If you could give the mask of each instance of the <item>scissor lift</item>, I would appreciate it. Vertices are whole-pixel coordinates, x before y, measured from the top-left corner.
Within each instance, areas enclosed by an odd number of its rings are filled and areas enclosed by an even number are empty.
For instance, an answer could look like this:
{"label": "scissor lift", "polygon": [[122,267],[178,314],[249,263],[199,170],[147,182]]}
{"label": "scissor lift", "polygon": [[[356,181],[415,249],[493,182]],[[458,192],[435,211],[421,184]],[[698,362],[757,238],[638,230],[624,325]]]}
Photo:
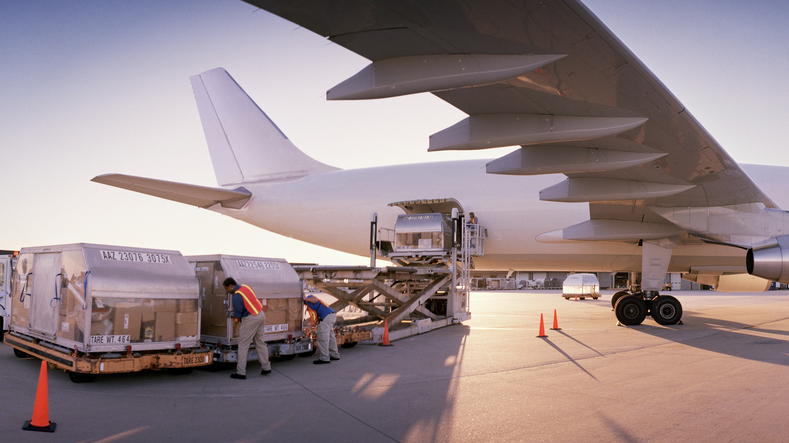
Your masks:
{"label": "scissor lift", "polygon": [[364,324],[377,326],[373,329],[373,341],[380,342],[383,337],[383,325],[389,326],[389,339],[394,340],[467,320],[471,316],[469,308],[470,270],[472,257],[484,254],[485,228],[476,224],[465,224],[461,205],[454,199],[397,202],[389,205],[404,208],[405,214],[399,216],[394,230],[377,230],[373,221],[371,244],[371,252],[395,264],[386,267],[308,266],[293,266],[305,283],[338,299],[330,306],[337,312],[350,305],[368,314],[340,324]]}

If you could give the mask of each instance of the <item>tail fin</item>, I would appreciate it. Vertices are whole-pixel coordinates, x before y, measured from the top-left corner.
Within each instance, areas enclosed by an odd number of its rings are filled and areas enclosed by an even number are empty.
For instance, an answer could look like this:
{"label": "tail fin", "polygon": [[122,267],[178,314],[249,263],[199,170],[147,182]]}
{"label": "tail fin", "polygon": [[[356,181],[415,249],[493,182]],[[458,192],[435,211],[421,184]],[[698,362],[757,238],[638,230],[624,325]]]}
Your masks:
{"label": "tail fin", "polygon": [[216,68],[191,77],[191,81],[217,180],[220,186],[256,181],[269,181],[294,180],[315,173],[332,171],[338,169],[317,161],[303,153],[290,141],[223,68]]}

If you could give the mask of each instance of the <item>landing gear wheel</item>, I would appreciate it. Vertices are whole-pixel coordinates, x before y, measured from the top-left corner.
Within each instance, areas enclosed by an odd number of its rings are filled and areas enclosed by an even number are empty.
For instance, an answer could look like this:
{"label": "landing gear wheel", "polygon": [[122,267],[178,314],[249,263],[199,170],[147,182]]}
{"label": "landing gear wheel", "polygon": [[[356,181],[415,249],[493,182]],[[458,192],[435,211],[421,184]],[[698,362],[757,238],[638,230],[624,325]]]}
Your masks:
{"label": "landing gear wheel", "polygon": [[651,315],[658,324],[665,325],[673,325],[679,322],[683,313],[681,304],[675,297],[671,296],[662,295],[654,299],[651,310]]}
{"label": "landing gear wheel", "polygon": [[85,383],[92,382],[96,380],[96,374],[82,373],[75,372],[69,371],[68,374],[71,381],[75,383]]}
{"label": "landing gear wheel", "polygon": [[615,309],[617,319],[621,324],[629,326],[641,324],[645,319],[647,312],[647,308],[644,300],[637,296],[629,295],[619,299],[616,304]]}
{"label": "landing gear wheel", "polygon": [[611,301],[612,308],[616,308],[616,303],[621,297],[626,296],[631,294],[627,291],[618,291],[612,296]]}

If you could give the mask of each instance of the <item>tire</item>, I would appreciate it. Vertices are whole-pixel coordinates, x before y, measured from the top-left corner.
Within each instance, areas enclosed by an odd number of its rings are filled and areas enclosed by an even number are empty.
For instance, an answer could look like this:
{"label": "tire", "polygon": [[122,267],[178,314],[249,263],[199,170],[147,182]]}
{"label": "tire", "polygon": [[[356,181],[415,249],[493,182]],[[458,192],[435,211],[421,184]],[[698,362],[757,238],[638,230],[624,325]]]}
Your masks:
{"label": "tire", "polygon": [[644,300],[637,296],[629,295],[619,299],[616,304],[615,309],[617,319],[621,324],[629,326],[640,325],[646,317],[647,312],[647,308]]}
{"label": "tire", "polygon": [[92,382],[96,380],[96,374],[82,373],[75,372],[69,371],[68,374],[71,381],[75,383],[87,383]]}
{"label": "tire", "polygon": [[661,295],[654,299],[651,311],[651,315],[658,324],[665,325],[672,325],[676,324],[680,321],[683,312],[681,304],[675,297],[671,296]]}
{"label": "tire", "polygon": [[26,353],[16,348],[13,348],[14,355],[19,358],[26,358],[30,356]]}
{"label": "tire", "polygon": [[342,348],[354,348],[352,347],[356,346],[357,342],[348,342],[346,343],[342,343],[344,344],[340,345]]}
{"label": "tire", "polygon": [[309,357],[315,354],[316,353],[316,349],[313,347],[314,348],[310,351],[298,354],[299,357]]}
{"label": "tire", "polygon": [[616,308],[616,303],[621,297],[626,296],[631,294],[627,291],[618,291],[612,296],[611,301],[612,308]]}

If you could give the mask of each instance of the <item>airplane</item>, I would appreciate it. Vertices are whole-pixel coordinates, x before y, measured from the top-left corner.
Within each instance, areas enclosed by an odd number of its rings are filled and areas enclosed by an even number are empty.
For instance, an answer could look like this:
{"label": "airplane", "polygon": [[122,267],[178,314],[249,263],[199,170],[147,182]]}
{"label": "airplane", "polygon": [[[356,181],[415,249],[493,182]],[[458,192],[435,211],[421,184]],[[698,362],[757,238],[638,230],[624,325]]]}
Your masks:
{"label": "airplane", "polygon": [[93,181],[204,208],[295,239],[362,256],[369,254],[369,214],[377,212],[380,226],[392,226],[403,210],[388,203],[429,199],[456,199],[464,213],[475,212],[488,232],[484,256],[474,258],[475,269],[525,269],[535,271],[632,272],[631,288],[611,297],[620,324],[639,325],[649,314],[660,325],[680,324],[683,305],[674,297],[660,293],[667,272],[680,272],[686,280],[714,286],[717,291],[764,291],[772,281],[789,282],[789,213],[780,209],[781,185],[789,180],[789,168],[737,164],[679,101],[603,23],[578,0],[527,0],[516,3],[486,0],[438,0],[426,2],[305,0],[298,2],[247,0],[251,4],[288,20],[370,60],[366,68],[326,92],[328,100],[369,100],[428,92],[466,113],[468,117],[430,137],[428,151],[515,148],[511,153],[496,159],[433,162],[347,170],[319,162],[298,149],[222,67],[193,76],[191,81],[219,188],[117,174],[98,175]]}

